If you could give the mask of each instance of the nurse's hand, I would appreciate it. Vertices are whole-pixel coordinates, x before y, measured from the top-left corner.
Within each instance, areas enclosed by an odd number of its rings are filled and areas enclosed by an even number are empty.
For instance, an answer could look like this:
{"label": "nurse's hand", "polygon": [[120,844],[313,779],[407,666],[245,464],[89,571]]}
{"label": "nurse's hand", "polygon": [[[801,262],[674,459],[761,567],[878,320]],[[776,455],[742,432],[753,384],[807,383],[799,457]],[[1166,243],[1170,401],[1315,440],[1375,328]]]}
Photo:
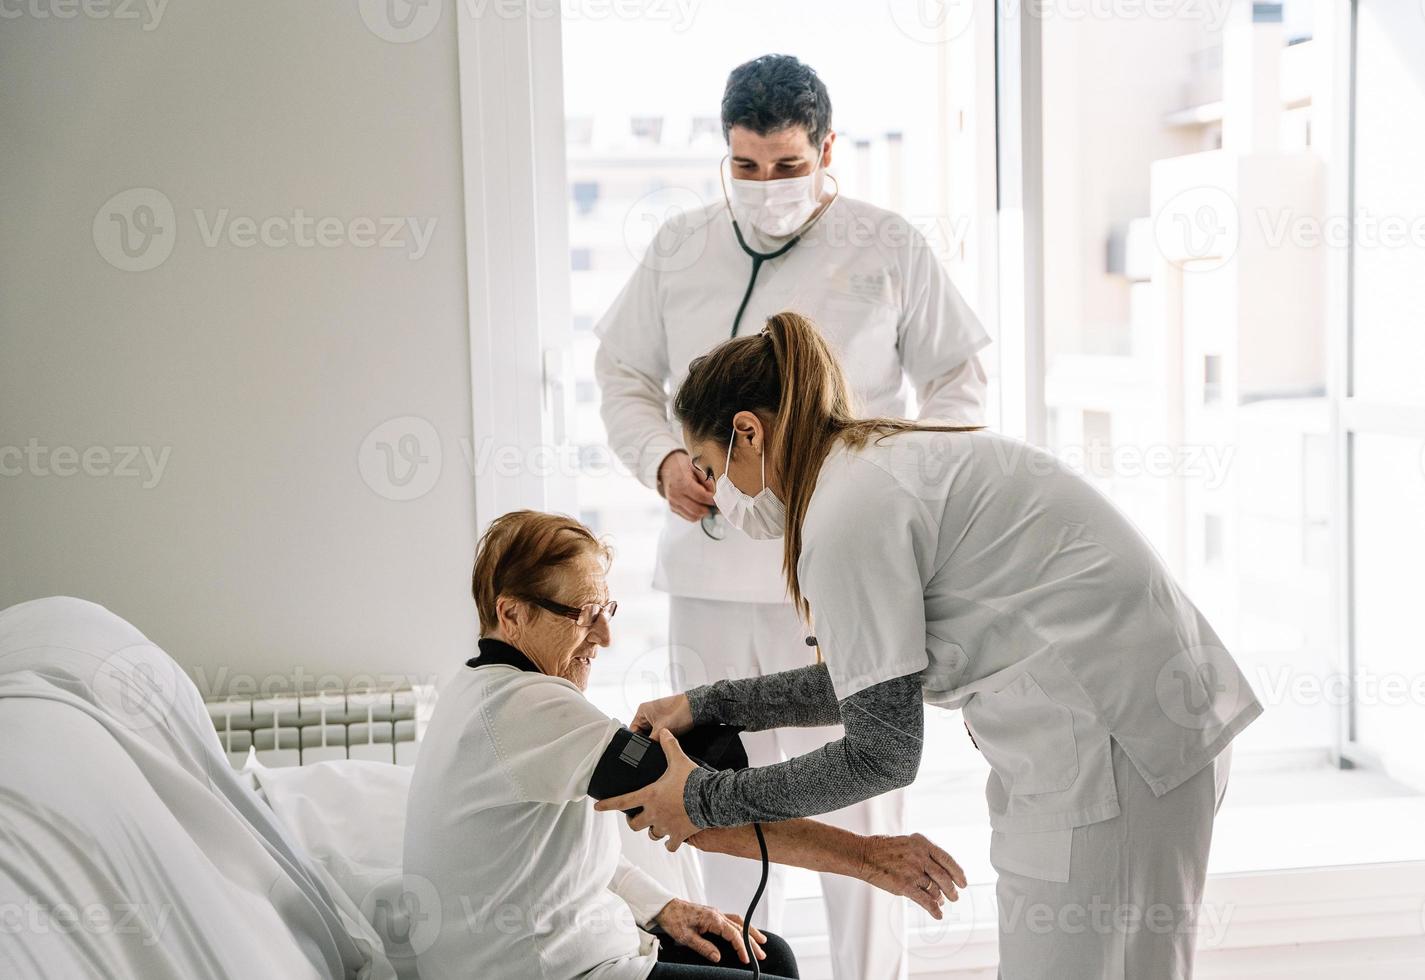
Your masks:
{"label": "nurse's hand", "polygon": [[684,803],[684,791],[689,774],[697,767],[683,751],[672,732],[662,728],[657,736],[667,761],[667,770],[657,781],[639,790],[597,802],[594,808],[599,811],[621,811],[642,807],[640,812],[628,818],[628,825],[635,831],[651,829],[654,840],[663,840],[667,851],[674,852],[699,830],[688,817]]}
{"label": "nurse's hand", "polygon": [[920,834],[898,836],[873,836],[864,838],[862,861],[863,870],[857,877],[881,889],[914,901],[938,920],[943,917],[940,907],[944,900],[958,901],[958,888],[966,888],[966,878],[958,863],[945,851]]}
{"label": "nurse's hand", "polygon": [[672,512],[690,522],[697,521],[709,514],[714,501],[712,481],[694,467],[687,452],[679,450],[671,453],[663,460],[659,470],[659,487]]}
{"label": "nurse's hand", "polygon": [[630,727],[633,731],[646,734],[665,728],[679,737],[693,728],[693,721],[690,705],[686,694],[676,694],[670,696],[643,703],[638,708]]}
{"label": "nurse's hand", "polygon": [[[722,937],[738,952],[739,959],[745,964],[750,962],[741,935],[742,917],[724,913],[710,907],[675,899],[667,904],[654,920],[664,933],[680,945],[692,949],[713,963],[720,962],[720,953],[714,944],[703,938],[706,933]],[[767,942],[765,936],[754,926],[749,929],[753,954],[761,961],[766,955],[759,944]]]}

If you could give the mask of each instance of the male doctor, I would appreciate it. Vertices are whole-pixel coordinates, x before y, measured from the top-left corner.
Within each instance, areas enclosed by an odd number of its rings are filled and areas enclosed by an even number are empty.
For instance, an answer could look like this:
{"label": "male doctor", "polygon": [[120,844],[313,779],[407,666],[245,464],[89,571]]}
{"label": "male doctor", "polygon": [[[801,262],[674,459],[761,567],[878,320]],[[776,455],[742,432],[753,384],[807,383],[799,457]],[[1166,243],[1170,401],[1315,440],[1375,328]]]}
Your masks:
{"label": "male doctor", "polygon": [[[687,373],[689,362],[731,336],[759,331],[768,315],[787,309],[809,316],[839,355],[864,415],[905,416],[905,378],[916,388],[921,418],[981,425],[986,377],[976,354],[990,339],[950,281],[926,240],[902,216],[840,195],[829,169],[835,137],[829,93],[813,69],[789,55],[767,55],[738,66],[729,76],[722,102],[722,129],[730,151],[720,167],[725,199],[665,222],[625,287],[595,329],[602,342],[595,361],[604,421],[614,450],[667,500],[669,515],[660,542],[654,586],[669,593],[673,687],[791,669],[815,661],[814,651],[787,595],[781,571],[782,541],[755,539],[715,514],[711,480],[695,470],[669,413],[669,394]],[[903,980],[908,974],[903,903],[858,882],[831,875],[821,877],[836,980]],[[711,905],[720,908],[745,908],[758,882],[757,864],[721,855],[701,855]],[[809,752],[840,735],[839,728],[777,730],[743,735],[750,760],[757,767]],[[904,822],[904,795],[896,791],[825,817],[861,834],[899,834]],[[766,928],[777,929],[783,885],[774,868],[764,902]]]}

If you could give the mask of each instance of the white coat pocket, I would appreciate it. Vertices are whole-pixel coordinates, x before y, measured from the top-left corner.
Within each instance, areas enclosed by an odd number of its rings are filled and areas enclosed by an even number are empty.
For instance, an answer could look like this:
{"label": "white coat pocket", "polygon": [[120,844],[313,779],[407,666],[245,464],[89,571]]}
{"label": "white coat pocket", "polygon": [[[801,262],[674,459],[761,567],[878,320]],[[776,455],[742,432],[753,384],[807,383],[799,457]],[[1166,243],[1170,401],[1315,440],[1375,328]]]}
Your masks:
{"label": "white coat pocket", "polygon": [[978,694],[965,705],[964,714],[982,753],[1001,780],[1008,795],[1017,796],[1061,792],[1073,786],[1079,775],[1079,761],[1071,711],[1048,696],[1030,673],[1025,672],[1000,691]]}

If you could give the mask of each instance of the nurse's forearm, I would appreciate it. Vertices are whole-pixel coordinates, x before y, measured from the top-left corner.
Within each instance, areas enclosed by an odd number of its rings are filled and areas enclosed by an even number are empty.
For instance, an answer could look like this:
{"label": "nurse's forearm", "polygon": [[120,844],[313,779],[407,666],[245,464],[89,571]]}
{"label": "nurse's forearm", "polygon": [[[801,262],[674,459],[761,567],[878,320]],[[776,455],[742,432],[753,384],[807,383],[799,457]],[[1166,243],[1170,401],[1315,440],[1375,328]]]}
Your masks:
{"label": "nurse's forearm", "polygon": [[[865,839],[857,834],[809,819],[795,819],[762,825],[770,861],[777,864],[802,868],[822,873],[832,873],[858,878],[866,866],[862,852]],[[689,843],[706,852],[726,854],[755,860],[760,859],[760,850],[753,826],[703,829],[689,839]]]}
{"label": "nurse's forearm", "polygon": [[825,664],[814,665],[757,677],[724,680],[693,688],[686,692],[694,724],[718,723],[738,726],[750,732],[782,727],[809,727],[841,723],[842,719],[834,688]]}
{"label": "nurse's forearm", "polygon": [[844,699],[840,706],[846,735],[816,750],[781,763],[738,771],[710,771],[695,768],[689,775],[683,792],[687,815],[697,827],[731,827],[758,821],[779,821],[829,812],[908,785],[915,778],[922,752],[923,708],[918,674],[882,682]]}

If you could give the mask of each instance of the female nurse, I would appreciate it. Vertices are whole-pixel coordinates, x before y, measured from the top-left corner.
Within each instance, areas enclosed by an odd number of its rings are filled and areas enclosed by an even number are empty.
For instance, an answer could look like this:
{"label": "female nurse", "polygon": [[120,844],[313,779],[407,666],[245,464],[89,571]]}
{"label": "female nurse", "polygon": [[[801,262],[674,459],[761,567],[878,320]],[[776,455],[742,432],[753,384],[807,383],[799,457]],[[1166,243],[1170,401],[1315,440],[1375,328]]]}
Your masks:
{"label": "female nurse", "polygon": [[[634,727],[658,732],[671,762],[663,779],[642,791],[599,803],[599,809],[643,808],[630,822],[675,848],[699,829],[818,815],[910,784],[922,759],[923,704],[958,710],[991,769],[987,787],[1000,933],[1001,978],[1190,978],[1195,916],[1201,900],[1213,823],[1225,787],[1229,744],[1263,710],[1238,667],[1143,536],[1096,490],[1043,450],[988,432],[853,415],[840,367],[810,320],[781,312],[758,334],[730,340],[694,362],[673,403],[693,461],[715,481],[718,508],[731,523],[782,532],[787,590],[814,630],[824,662],[763,677],[721,681],[642,705]],[[816,752],[741,772],[706,772],[679,753],[674,736],[707,721],[760,729],[841,723],[846,735]]]}

